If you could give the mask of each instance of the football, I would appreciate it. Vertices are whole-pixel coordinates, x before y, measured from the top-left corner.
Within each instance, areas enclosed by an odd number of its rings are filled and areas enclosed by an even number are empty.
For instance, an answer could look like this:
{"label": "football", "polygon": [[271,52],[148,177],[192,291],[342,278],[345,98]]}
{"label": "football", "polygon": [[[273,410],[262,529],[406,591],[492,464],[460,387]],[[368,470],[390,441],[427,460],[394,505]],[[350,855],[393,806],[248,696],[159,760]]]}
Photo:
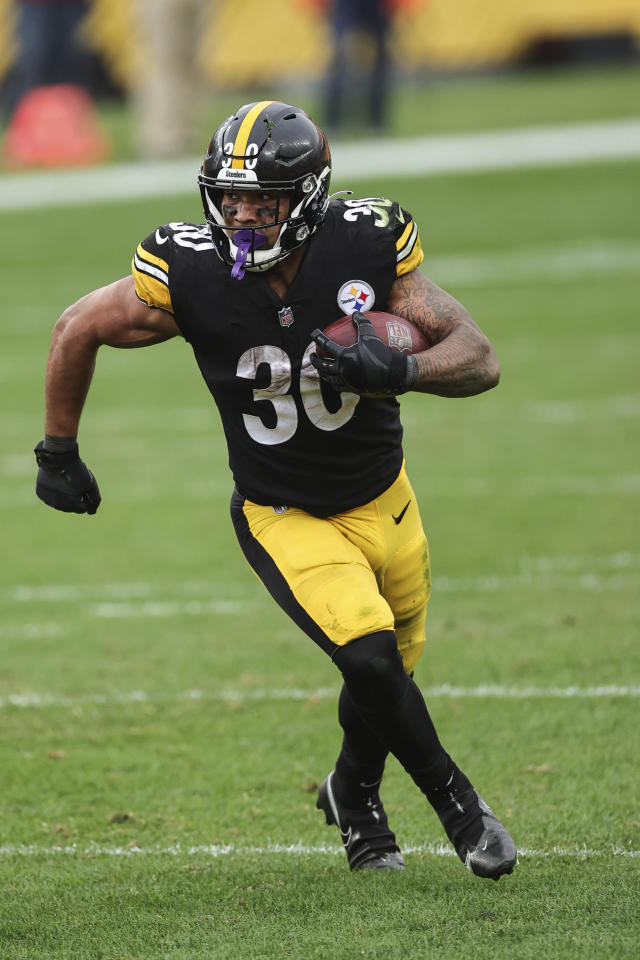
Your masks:
{"label": "football", "polygon": [[[375,331],[390,348],[401,353],[417,353],[427,349],[429,345],[423,333],[411,322],[389,313],[372,311],[364,314],[373,326]],[[343,346],[349,346],[355,343],[357,336],[356,327],[350,315],[339,318],[323,330],[325,335]],[[319,348],[317,353],[324,353]]]}

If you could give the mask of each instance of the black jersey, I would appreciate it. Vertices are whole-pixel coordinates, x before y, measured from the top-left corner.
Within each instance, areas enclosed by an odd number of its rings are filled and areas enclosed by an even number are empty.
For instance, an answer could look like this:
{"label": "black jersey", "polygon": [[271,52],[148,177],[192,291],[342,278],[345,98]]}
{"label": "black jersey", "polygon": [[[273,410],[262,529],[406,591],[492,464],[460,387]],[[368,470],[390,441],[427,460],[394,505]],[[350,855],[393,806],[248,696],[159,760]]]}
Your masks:
{"label": "black jersey", "polygon": [[191,344],[198,365],[218,408],[228,445],[230,467],[240,494],[258,504],[298,506],[322,517],[359,506],[376,497],[394,481],[402,464],[402,431],[397,400],[390,398],[373,399],[338,392],[322,381],[308,358],[315,349],[310,332],[356,310],[384,310],[395,277],[416,267],[423,259],[417,227],[409,214],[393,201],[370,199],[331,202],[324,223],[310,240],[303,261],[284,299],[278,296],[261,273],[247,272],[242,280],[236,280],[214,250],[207,226],[175,222],[158,228],[137,247],[132,269],[138,296],[149,305],[170,311],[186,340]]}

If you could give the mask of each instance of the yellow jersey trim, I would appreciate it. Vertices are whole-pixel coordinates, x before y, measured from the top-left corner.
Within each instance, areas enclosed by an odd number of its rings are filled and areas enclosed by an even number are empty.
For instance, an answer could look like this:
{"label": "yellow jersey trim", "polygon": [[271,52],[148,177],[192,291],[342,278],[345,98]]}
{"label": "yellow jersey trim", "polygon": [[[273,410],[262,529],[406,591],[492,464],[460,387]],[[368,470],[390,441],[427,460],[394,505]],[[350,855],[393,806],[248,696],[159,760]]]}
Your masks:
{"label": "yellow jersey trim", "polygon": [[412,231],[414,224],[410,220],[401,236],[396,243],[396,247],[398,251],[401,251],[405,244]]}
{"label": "yellow jersey trim", "polygon": [[142,247],[142,244],[138,244],[136,254],[142,259],[161,268],[164,272],[168,274],[169,266],[167,262],[159,257],[149,252]]}
{"label": "yellow jersey trim", "polygon": [[[136,253],[132,261],[132,272],[136,293],[139,299],[151,307],[156,307],[174,314],[170,292],[168,286],[168,278],[166,274],[162,275],[162,271],[154,266],[146,265]],[[156,261],[161,260],[145,251],[142,252],[148,257],[152,257]]]}
{"label": "yellow jersey trim", "polygon": [[424,253],[422,249],[419,233],[416,227],[414,240],[398,256],[397,269],[397,276],[403,275],[418,267],[424,261]]}

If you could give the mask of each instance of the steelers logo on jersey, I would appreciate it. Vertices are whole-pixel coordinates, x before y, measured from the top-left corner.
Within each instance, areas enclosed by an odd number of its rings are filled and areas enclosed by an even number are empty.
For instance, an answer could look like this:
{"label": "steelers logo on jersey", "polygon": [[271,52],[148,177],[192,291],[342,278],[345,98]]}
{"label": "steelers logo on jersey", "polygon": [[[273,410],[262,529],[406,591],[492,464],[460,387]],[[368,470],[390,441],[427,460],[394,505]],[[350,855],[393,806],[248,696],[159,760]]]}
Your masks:
{"label": "steelers logo on jersey", "polygon": [[364,312],[372,309],[375,301],[375,294],[373,288],[366,282],[359,280],[351,280],[342,285],[339,290],[337,298],[338,305],[344,314],[350,314],[356,311]]}

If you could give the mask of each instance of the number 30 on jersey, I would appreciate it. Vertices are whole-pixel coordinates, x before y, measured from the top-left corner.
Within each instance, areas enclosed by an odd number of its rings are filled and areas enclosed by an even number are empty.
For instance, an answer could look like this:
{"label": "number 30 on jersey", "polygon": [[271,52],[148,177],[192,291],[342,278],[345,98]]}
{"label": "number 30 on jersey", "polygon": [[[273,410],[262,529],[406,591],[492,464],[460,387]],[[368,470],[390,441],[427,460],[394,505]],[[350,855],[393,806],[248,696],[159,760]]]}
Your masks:
{"label": "number 30 on jersey", "polygon": [[[293,437],[298,427],[298,409],[293,395],[289,392],[292,385],[292,370],[290,358],[282,348],[272,345],[263,345],[246,350],[239,359],[236,373],[238,377],[254,382],[260,366],[267,364],[270,370],[270,384],[266,387],[253,389],[253,401],[271,404],[276,414],[276,424],[271,427],[266,426],[260,416],[244,413],[243,420],[248,433],[254,441],[268,446],[286,442]],[[319,374],[310,362],[310,354],[316,350],[316,344],[312,342],[306,349],[301,367],[299,389],[305,414],[316,428],[326,431],[333,431],[346,424],[353,414],[360,398],[357,394],[340,393],[341,405],[336,412],[329,411],[325,405],[321,390]]]}

